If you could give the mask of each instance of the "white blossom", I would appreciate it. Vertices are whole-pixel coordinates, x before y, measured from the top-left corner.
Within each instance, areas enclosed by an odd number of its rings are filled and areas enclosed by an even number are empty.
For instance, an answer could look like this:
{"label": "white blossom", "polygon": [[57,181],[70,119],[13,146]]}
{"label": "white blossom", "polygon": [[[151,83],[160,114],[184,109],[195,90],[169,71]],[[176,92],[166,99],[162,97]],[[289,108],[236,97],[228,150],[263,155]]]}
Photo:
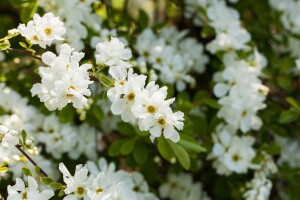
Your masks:
{"label": "white blossom", "polygon": [[38,44],[40,47],[45,48],[51,45],[53,41],[58,40],[63,40],[62,36],[66,31],[64,24],[62,21],[60,21],[59,17],[55,17],[53,13],[50,12],[43,15],[42,17],[37,14],[34,15],[32,21],[29,21],[27,25],[21,23],[18,27],[18,31],[19,30],[21,35],[26,38],[33,44]]}
{"label": "white blossom", "polygon": [[51,190],[45,190],[39,191],[38,188],[38,184],[34,178],[30,176],[28,176],[28,187],[26,187],[24,182],[19,178],[16,178],[16,184],[13,186],[8,186],[7,190],[8,192],[8,196],[7,200],[16,200],[27,199],[31,200],[36,199],[43,200],[47,200],[54,196],[54,192]]}
{"label": "white blossom", "polygon": [[65,107],[68,103],[72,103],[75,108],[81,109],[87,104],[87,100],[86,96],[90,96],[91,93],[88,87],[92,82],[89,78],[88,69],[92,69],[90,64],[84,64],[80,66],[79,61],[84,57],[84,53],[75,52],[69,45],[63,44],[60,48],[60,54],[57,56],[51,52],[47,52],[42,55],[42,59],[45,64],[49,65],[49,67],[39,67],[39,73],[42,79],[40,83],[34,84],[31,90],[33,96],[37,95],[49,110],[61,109]]}

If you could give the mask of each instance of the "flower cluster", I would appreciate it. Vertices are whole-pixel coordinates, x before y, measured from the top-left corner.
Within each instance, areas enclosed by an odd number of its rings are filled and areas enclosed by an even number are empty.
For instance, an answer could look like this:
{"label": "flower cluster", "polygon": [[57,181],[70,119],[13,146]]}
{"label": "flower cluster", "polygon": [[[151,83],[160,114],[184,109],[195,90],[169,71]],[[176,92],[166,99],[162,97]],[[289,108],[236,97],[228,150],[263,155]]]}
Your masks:
{"label": "flower cluster", "polygon": [[223,60],[225,67],[223,71],[215,74],[214,79],[217,83],[214,87],[214,93],[219,99],[218,103],[222,106],[218,113],[218,117],[222,118],[229,124],[245,133],[251,130],[259,130],[262,124],[261,119],[257,116],[257,112],[265,108],[266,106],[264,102],[268,93],[269,89],[261,83],[261,81],[258,77],[262,68],[266,65],[266,60],[256,50],[254,56],[246,60],[242,60],[234,53],[228,53],[224,55]]}
{"label": "flower cluster", "polygon": [[8,162],[13,158],[16,153],[14,147],[16,145],[19,143],[18,132],[14,130],[10,130],[6,127],[2,125],[0,125],[0,162],[1,160],[0,164],[3,162]]}
{"label": "flower cluster", "polygon": [[18,25],[18,29],[21,35],[27,39],[33,44],[38,44],[40,47],[45,48],[51,45],[53,41],[58,40],[63,40],[62,36],[66,31],[63,22],[60,21],[59,17],[55,17],[53,13],[47,13],[42,16],[42,17],[37,14],[33,15],[33,20],[29,21],[27,25],[23,24]]}
{"label": "flower cluster", "polygon": [[146,86],[146,76],[133,73],[132,65],[127,62],[131,57],[131,53],[130,49],[124,47],[124,44],[120,42],[117,38],[112,38],[112,41],[100,43],[97,46],[97,51],[96,56],[97,64],[103,65],[104,64],[109,66],[109,73],[115,79],[113,86],[107,92],[108,97],[112,103],[111,110],[114,115],[121,115],[122,121],[134,123],[138,121],[139,128],[143,131],[150,131],[151,135],[150,137],[152,141],[157,137],[159,137],[163,134],[165,138],[168,138],[177,143],[180,139],[177,130],[183,130],[183,113],[179,111],[177,112],[173,112],[169,105],[175,101],[175,99],[166,100],[167,94],[167,88],[165,87],[160,88],[153,82],[149,82]]}
{"label": "flower cluster", "polygon": [[213,165],[216,170],[218,174],[229,175],[233,172],[238,173],[247,173],[248,169],[252,167],[252,160],[256,155],[255,151],[252,147],[255,141],[253,137],[249,136],[240,136],[242,137],[236,135],[235,130],[232,126],[220,124],[217,128],[216,132],[213,136],[214,145],[212,151],[208,156],[208,159],[214,160]]}
{"label": "flower cluster", "polygon": [[167,198],[171,200],[210,200],[210,199],[206,193],[202,188],[202,184],[199,182],[193,182],[192,176],[189,174],[185,173],[181,173],[179,174],[169,174],[167,182],[162,184],[159,188],[159,193],[162,198]]}
{"label": "flower cluster", "polygon": [[149,186],[140,173],[134,172],[130,174],[122,170],[116,170],[116,166],[112,163],[108,165],[105,159],[101,158],[98,162],[99,167],[94,163],[89,161],[86,165],[76,165],[76,171],[73,177],[62,162],[59,166],[60,171],[63,173],[64,182],[66,183],[66,187],[64,191],[67,196],[63,199],[74,200],[79,198],[83,198],[85,200],[102,200],[115,199],[126,200],[130,199],[135,200],[157,200],[159,199],[149,192]]}
{"label": "flower cluster", "polygon": [[[64,37],[64,42],[69,44],[78,51],[84,50],[85,45],[82,39],[86,39],[88,35],[88,31],[87,27],[95,31],[100,32],[101,28],[101,19],[97,14],[93,13],[92,4],[98,1],[94,0],[70,0],[66,1],[56,0],[40,0],[40,6],[47,12],[54,12],[55,15],[59,16],[63,19],[66,29],[66,33]],[[58,47],[60,44],[58,42]]]}
{"label": "flower cluster", "polygon": [[255,200],[259,199],[261,200],[265,200],[269,199],[270,193],[272,186],[272,182],[263,175],[260,173],[255,173],[255,176],[247,186],[252,189],[250,189],[245,192],[243,196],[245,199],[246,200]]}
{"label": "flower cluster", "polygon": [[39,67],[39,73],[42,79],[40,83],[34,84],[31,90],[33,96],[37,95],[49,110],[61,109],[65,107],[68,103],[72,103],[74,107],[80,109],[84,108],[87,104],[87,98],[84,96],[90,96],[91,93],[88,87],[92,82],[89,77],[88,71],[86,70],[91,69],[92,65],[88,64],[84,64],[80,66],[79,61],[84,57],[84,53],[80,52],[76,52],[67,44],[62,44],[60,47],[60,52],[58,56],[57,56],[51,52],[47,52],[42,55],[42,61],[50,67]]}
{"label": "flower cluster", "polygon": [[[63,154],[67,154],[72,159],[76,159],[83,154],[88,158],[94,160],[96,159],[96,151],[95,134],[97,134],[97,139],[101,141],[102,134],[95,129],[84,123],[80,126],[76,126],[73,124],[62,124],[56,115],[52,114],[48,116],[45,116],[33,106],[29,105],[26,98],[21,97],[18,93],[5,86],[4,84],[0,84],[0,108],[4,113],[0,115],[0,123],[9,128],[20,132],[24,129],[28,135],[26,143],[43,144],[45,145],[45,151],[57,159],[61,158]],[[9,170],[13,172],[14,177],[21,177],[22,167],[28,164],[28,168],[33,167],[33,165],[29,163],[27,159],[23,157],[19,151],[15,148],[5,148],[0,145],[0,160],[8,161],[8,157],[14,159],[11,161],[17,161],[15,162],[9,163]],[[42,168],[48,169],[48,173],[55,176],[55,171],[49,160],[40,155],[34,155],[34,152],[26,152],[32,154],[33,159],[37,161]],[[98,151],[103,148],[99,143],[98,145]],[[35,140],[29,139],[33,136]]]}
{"label": "flower cluster", "polygon": [[44,200],[48,200],[52,197],[54,196],[54,192],[51,190],[46,190],[48,189],[42,190],[40,191],[38,188],[38,184],[36,180],[33,177],[29,176],[28,179],[28,186],[26,186],[24,182],[19,178],[16,179],[16,184],[13,186],[8,186],[7,190],[8,192],[8,196],[7,200],[26,199],[31,200],[35,199]]}
{"label": "flower cluster", "polygon": [[270,199],[269,198],[272,186],[272,182],[266,177],[277,172],[277,168],[273,160],[270,156],[265,153],[263,153],[263,161],[255,168],[257,168],[254,174],[254,178],[249,182],[246,185],[247,189],[248,189],[243,195],[243,197],[247,200],[255,200],[259,199],[264,200]]}
{"label": "flower cluster", "polygon": [[136,50],[139,54],[137,61],[142,73],[147,73],[148,71],[146,67],[148,63],[153,69],[148,73],[151,73],[153,78],[157,77],[152,74],[153,70],[154,69],[159,71],[159,78],[161,82],[165,83],[176,84],[177,91],[183,91],[186,87],[187,83],[194,87],[196,81],[190,74],[192,70],[202,74],[208,61],[208,57],[203,52],[204,50],[202,45],[193,38],[189,37],[184,37],[187,35],[187,31],[183,31],[179,32],[176,28],[163,28],[157,36],[151,29],[146,29],[138,36],[135,47]]}
{"label": "flower cluster", "polygon": [[[216,33],[215,39],[208,44],[207,48],[211,53],[215,53],[219,51],[236,50],[248,50],[251,48],[247,44],[251,38],[250,34],[241,26],[239,19],[239,15],[237,11],[233,9],[226,6],[226,1],[220,0],[212,0],[198,1],[188,0],[187,3],[186,17],[191,17],[195,15],[197,16],[194,21],[196,25],[200,25],[204,22],[208,23],[212,27],[213,27]],[[198,11],[205,10],[207,16],[203,16],[203,13]]]}

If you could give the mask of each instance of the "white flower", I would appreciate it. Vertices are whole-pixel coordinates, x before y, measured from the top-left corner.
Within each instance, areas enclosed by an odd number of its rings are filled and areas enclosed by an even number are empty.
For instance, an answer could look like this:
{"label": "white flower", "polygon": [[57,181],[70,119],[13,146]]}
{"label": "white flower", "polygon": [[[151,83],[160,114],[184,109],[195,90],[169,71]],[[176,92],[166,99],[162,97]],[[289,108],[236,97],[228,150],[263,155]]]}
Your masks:
{"label": "white flower", "polygon": [[63,22],[59,21],[59,17],[55,17],[53,13],[47,13],[41,17],[37,14],[33,15],[33,20],[28,22],[27,26],[23,24],[18,25],[18,29],[23,37],[26,37],[33,44],[39,44],[40,47],[45,48],[47,47],[45,46],[50,46],[54,40],[63,40],[62,36],[66,31]]}
{"label": "white flower", "polygon": [[126,61],[130,59],[132,55],[130,49],[126,48],[124,44],[117,38],[112,37],[110,41],[101,42],[96,45],[96,63],[100,65],[107,65],[111,67],[121,67],[130,68],[132,64],[127,63]]}
{"label": "white flower", "polygon": [[9,130],[7,127],[0,125],[0,145],[4,147],[9,148],[7,147],[14,148],[12,147],[19,143],[18,134],[18,132],[14,130]]}
{"label": "white flower", "polygon": [[16,179],[16,184],[13,186],[8,186],[7,190],[8,192],[8,196],[7,200],[20,200],[24,199],[33,200],[47,200],[54,196],[54,192],[52,190],[48,190],[38,191],[38,185],[36,181],[33,177],[29,176],[28,179],[28,187],[25,187],[25,185],[23,181],[19,178]]}
{"label": "white flower", "polygon": [[253,148],[254,141],[255,141],[253,137],[249,136],[244,136],[240,137],[236,135],[236,130],[233,126],[220,124],[217,128],[217,132],[213,136],[214,145],[212,151],[207,158],[214,160],[213,167],[216,168],[218,174],[230,175],[232,172],[239,173],[247,173],[248,169],[253,167],[252,161],[256,154]]}
{"label": "white flower", "polygon": [[60,54],[57,56],[51,52],[47,52],[42,55],[42,59],[44,63],[51,67],[40,67],[39,72],[42,78],[42,83],[34,84],[31,90],[33,96],[37,95],[49,110],[61,109],[67,105],[68,103],[72,103],[74,107],[80,109],[84,108],[87,104],[87,100],[86,96],[92,95],[88,87],[92,82],[89,78],[88,72],[87,70],[91,68],[91,64],[84,64],[80,66],[79,61],[83,58],[84,54],[76,52],[67,44],[61,45]]}
{"label": "white flower", "polygon": [[91,179],[89,179],[88,175],[88,171],[87,167],[82,165],[78,165],[76,166],[76,170],[74,176],[72,176],[63,163],[59,163],[59,170],[62,172],[64,181],[67,185],[67,186],[64,191],[67,196],[63,199],[66,200],[77,200],[78,198],[89,199],[87,195],[87,188],[89,188],[91,183]]}
{"label": "white flower", "polygon": [[132,105],[134,104],[135,100],[138,95],[141,95],[142,88],[143,88],[145,84],[146,76],[142,75],[133,74],[131,70],[128,74],[127,80],[124,84],[123,90],[118,93],[123,96],[123,97],[116,100],[112,103],[111,109],[113,114],[117,115],[121,115],[123,121],[128,122],[134,122],[135,118],[132,112]]}
{"label": "white flower", "polygon": [[243,195],[243,197],[247,200],[268,200],[269,198],[272,186],[272,182],[268,179],[266,178],[264,174],[257,172],[255,172],[255,176],[247,186],[248,186],[249,190],[246,191]]}
{"label": "white flower", "polygon": [[153,142],[155,138],[159,137],[163,134],[164,137],[173,141],[174,142],[178,142],[180,139],[180,137],[177,130],[182,130],[183,128],[184,114],[180,111],[173,113],[173,111],[168,106],[168,108],[161,110],[156,114],[154,123],[149,126],[152,127],[149,131],[151,134],[150,138]]}

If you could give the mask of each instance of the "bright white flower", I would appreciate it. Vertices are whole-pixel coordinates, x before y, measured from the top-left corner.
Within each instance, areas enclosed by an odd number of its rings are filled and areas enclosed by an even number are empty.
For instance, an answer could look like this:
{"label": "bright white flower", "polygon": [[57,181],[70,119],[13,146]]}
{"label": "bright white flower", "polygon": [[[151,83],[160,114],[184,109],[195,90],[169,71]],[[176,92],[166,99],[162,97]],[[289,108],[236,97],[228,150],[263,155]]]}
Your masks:
{"label": "bright white flower", "polygon": [[255,155],[256,154],[252,146],[253,146],[254,142],[254,138],[250,136],[244,136],[240,137],[235,135],[236,131],[233,127],[229,125],[225,126],[221,124],[217,127],[217,132],[213,136],[214,145],[212,151],[208,156],[208,159],[214,159],[213,165],[216,169],[218,174],[222,174],[229,175],[233,172],[238,173],[245,173],[253,166],[251,162]]}
{"label": "bright white flower", "polygon": [[10,148],[14,146],[19,143],[18,134],[18,132],[14,130],[9,130],[7,127],[0,125],[0,146],[6,147],[6,148],[10,147]]}
{"label": "bright white flower", "polygon": [[33,20],[28,22],[27,27],[25,24],[21,24],[17,27],[23,37],[26,37],[33,44],[39,44],[40,47],[45,48],[51,45],[53,41],[58,40],[63,40],[62,36],[66,31],[63,22],[60,21],[59,17],[55,17],[53,13],[46,13],[41,17],[37,14],[33,15]]}
{"label": "bright white flower", "polygon": [[82,165],[78,165],[76,166],[76,170],[74,176],[72,176],[63,163],[59,163],[59,170],[62,172],[64,181],[67,185],[67,186],[64,191],[67,196],[63,199],[66,200],[77,200],[78,198],[82,198],[86,200],[90,198],[87,195],[87,188],[89,188],[92,180],[88,178],[88,171],[87,167]]}
{"label": "bright white flower", "polygon": [[149,131],[151,134],[150,138],[153,142],[155,138],[162,136],[160,135],[162,135],[166,138],[171,140],[174,142],[178,142],[180,139],[180,137],[177,130],[182,130],[183,128],[184,114],[180,111],[173,113],[173,111],[168,106],[168,108],[161,110],[159,110],[155,117],[155,119],[154,123],[149,126],[152,127]]}
{"label": "bright white flower", "polygon": [[112,70],[112,68],[119,67],[130,68],[132,65],[127,62],[132,56],[131,51],[131,50],[127,48],[126,49],[124,44],[117,38],[112,37],[110,41],[101,42],[96,45],[96,63],[100,65],[105,65],[110,66],[110,70]]}
{"label": "bright white flower", "polygon": [[91,69],[91,65],[87,64],[79,65],[79,61],[83,58],[84,54],[76,52],[67,44],[61,45],[60,54],[57,56],[51,52],[47,52],[42,55],[42,59],[44,63],[51,67],[40,67],[39,72],[42,78],[42,82],[40,83],[34,84],[31,90],[33,96],[37,95],[49,110],[61,109],[67,105],[68,103],[72,103],[74,107],[80,109],[84,108],[87,104],[87,98],[84,96],[90,96],[91,93],[88,87],[92,82],[89,78],[88,69]]}
{"label": "bright white flower", "polygon": [[140,95],[145,84],[146,76],[142,75],[133,74],[132,69],[131,69],[128,74],[127,80],[128,81],[124,83],[123,91],[119,91],[119,95],[122,95],[122,97],[116,100],[112,103],[111,109],[113,114],[117,115],[121,115],[123,121],[128,122],[133,122],[135,121],[135,117],[132,112],[132,107],[134,103],[136,98]]}
{"label": "bright white flower", "polygon": [[28,176],[28,187],[25,187],[25,185],[23,181],[19,178],[16,178],[16,184],[13,186],[8,186],[7,190],[8,192],[8,196],[7,200],[20,200],[24,199],[33,200],[37,199],[40,200],[47,200],[54,196],[54,192],[51,190],[47,190],[39,191],[38,188],[38,184],[34,178],[30,176]]}

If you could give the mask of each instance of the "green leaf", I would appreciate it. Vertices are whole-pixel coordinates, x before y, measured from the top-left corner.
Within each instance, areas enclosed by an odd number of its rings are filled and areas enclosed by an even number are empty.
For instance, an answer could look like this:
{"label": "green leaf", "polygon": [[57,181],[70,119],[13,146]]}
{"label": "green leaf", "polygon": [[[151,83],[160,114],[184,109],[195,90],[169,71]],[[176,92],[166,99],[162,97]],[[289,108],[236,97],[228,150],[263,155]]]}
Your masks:
{"label": "green leaf", "polygon": [[59,197],[60,197],[64,195],[64,189],[63,188],[59,191],[58,196]]}
{"label": "green leaf", "polygon": [[137,163],[142,164],[146,162],[149,156],[149,151],[146,145],[146,144],[138,142],[137,142],[135,146],[133,154],[134,158]]}
{"label": "green leaf", "polygon": [[281,148],[277,143],[273,142],[269,144],[264,143],[266,144],[263,144],[263,145],[262,149],[268,153],[268,154],[272,156],[277,155],[281,152]]}
{"label": "green leaf", "polygon": [[191,162],[189,155],[185,149],[181,146],[177,144],[172,142],[173,141],[168,140],[168,142],[173,150],[177,158],[182,166],[187,170],[190,168]]}
{"label": "green leaf", "polygon": [[63,188],[63,185],[61,183],[55,182],[53,183],[51,183],[50,186],[52,189],[57,190]]}
{"label": "green leaf", "polygon": [[297,101],[291,97],[287,97],[286,99],[289,104],[295,108],[300,111],[300,107]]}
{"label": "green leaf", "polygon": [[2,51],[7,49],[10,48],[10,44],[9,40],[4,40],[4,41],[0,43],[0,50],[2,50]]}
{"label": "green leaf", "polygon": [[26,23],[31,20],[33,16],[37,11],[39,5],[39,1],[37,0],[31,0],[26,2],[28,2],[28,3],[24,5],[22,9],[20,14],[21,18],[21,21],[24,23]]}
{"label": "green leaf", "polygon": [[22,131],[22,136],[23,144],[27,143],[26,142],[27,134],[25,130]]}
{"label": "green leaf", "polygon": [[119,122],[117,125],[117,128],[119,132],[126,136],[131,136],[136,134],[136,132],[134,128],[131,124],[123,122]]}
{"label": "green leaf", "polygon": [[133,150],[135,146],[136,140],[136,138],[131,138],[127,140],[123,143],[123,144],[120,151],[121,153],[121,154],[125,155],[129,155]]}
{"label": "green leaf", "polygon": [[202,152],[206,152],[206,149],[198,144],[193,142],[181,139],[178,143],[180,145],[186,149],[193,152],[198,153]]}
{"label": "green leaf", "polygon": [[72,121],[73,121],[75,113],[74,110],[75,109],[71,106],[69,105],[65,107],[60,111],[59,112],[59,116],[60,122],[64,123],[68,123]]}
{"label": "green leaf", "polygon": [[149,20],[148,15],[144,10],[140,9],[139,12],[139,20],[140,28],[143,29],[147,27],[149,23]]}
{"label": "green leaf", "polygon": [[114,142],[110,145],[108,152],[109,156],[114,157],[119,155],[120,154],[120,150],[122,145],[124,142],[124,140],[118,140]]}
{"label": "green leaf", "polygon": [[41,177],[40,179],[42,183],[46,184],[47,185],[48,185],[54,182],[54,180],[50,177]]}
{"label": "green leaf", "polygon": [[175,156],[173,151],[171,147],[165,138],[161,137],[158,138],[157,147],[159,152],[161,156],[165,159],[169,161]]}
{"label": "green leaf", "polygon": [[25,176],[32,176],[32,174],[30,170],[28,170],[30,169],[26,167],[22,167],[22,172],[23,172]]}
{"label": "green leaf", "polygon": [[104,114],[102,108],[99,106],[96,105],[91,108],[94,116],[95,116],[97,120],[101,121],[104,117]]}
{"label": "green leaf", "polygon": [[40,174],[40,168],[38,166],[35,166],[34,170],[35,168],[35,173],[38,174]]}
{"label": "green leaf", "polygon": [[221,108],[220,107],[220,106],[217,101],[217,100],[210,98],[209,99],[205,99],[203,100],[205,104],[209,106],[210,107],[217,109]]}
{"label": "green leaf", "polygon": [[110,79],[110,78],[102,74],[99,76],[99,80],[104,86],[111,87],[113,83]]}
{"label": "green leaf", "polygon": [[297,120],[299,115],[299,113],[294,111],[295,110],[286,110],[288,111],[284,111],[280,113],[279,119],[279,123],[283,124],[287,124]]}
{"label": "green leaf", "polygon": [[19,42],[20,46],[26,49],[27,47],[26,43],[23,42]]}

